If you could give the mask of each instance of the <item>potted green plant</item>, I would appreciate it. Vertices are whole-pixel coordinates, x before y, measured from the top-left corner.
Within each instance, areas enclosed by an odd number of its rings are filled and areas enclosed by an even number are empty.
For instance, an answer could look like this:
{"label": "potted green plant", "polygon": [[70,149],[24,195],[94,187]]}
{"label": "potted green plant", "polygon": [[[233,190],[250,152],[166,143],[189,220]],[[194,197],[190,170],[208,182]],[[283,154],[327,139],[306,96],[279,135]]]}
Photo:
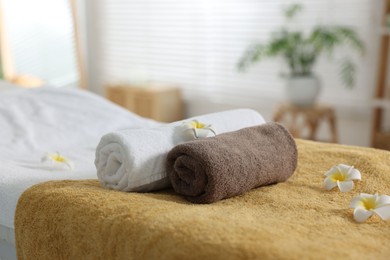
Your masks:
{"label": "potted green plant", "polygon": [[[286,26],[273,33],[269,41],[262,43],[256,43],[248,48],[238,63],[238,68],[243,71],[255,63],[262,60],[267,57],[282,57],[287,64],[290,72],[285,76],[287,79],[287,97],[291,103],[300,106],[308,106],[314,103],[320,91],[321,86],[319,78],[313,72],[313,67],[321,54],[332,54],[335,48],[344,45],[349,46],[362,54],[364,51],[364,44],[354,29],[346,26],[334,26],[318,25],[313,28],[308,35],[300,31],[291,30]],[[356,70],[355,65],[350,58],[346,57],[341,60],[340,67],[340,76],[343,83],[348,87],[353,87],[355,83],[355,78]],[[294,4],[284,9],[284,14],[287,22],[292,22],[293,18],[304,8],[299,4]]]}

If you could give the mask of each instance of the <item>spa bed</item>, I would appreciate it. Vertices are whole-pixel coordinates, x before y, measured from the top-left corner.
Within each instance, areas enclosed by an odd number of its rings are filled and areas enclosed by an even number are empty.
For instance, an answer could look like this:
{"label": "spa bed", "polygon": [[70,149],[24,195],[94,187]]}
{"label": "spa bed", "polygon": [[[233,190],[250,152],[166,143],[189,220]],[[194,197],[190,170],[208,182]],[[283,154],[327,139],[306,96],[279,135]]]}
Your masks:
{"label": "spa bed", "polygon": [[[23,154],[24,162],[18,161],[15,154],[7,155],[3,148],[1,153],[0,190],[0,224],[13,232],[15,218],[16,247],[19,259],[390,259],[390,222],[382,220],[375,216],[361,224],[355,222],[349,204],[352,198],[362,192],[390,194],[390,152],[373,149],[297,140],[298,154],[298,166],[293,176],[284,183],[253,189],[245,194],[207,205],[192,204],[169,189],[150,193],[139,193],[123,192],[105,189],[98,182],[93,162],[94,148],[102,134],[116,129],[156,125],[156,122],[145,120],[87,93],[77,93],[73,104],[85,103],[77,109],[84,111],[80,117],[78,130],[82,133],[83,139],[74,130],[75,143],[68,140],[61,150],[67,153],[75,162],[75,169],[71,174],[44,170],[34,163],[40,160],[38,155],[53,149],[52,144],[28,146],[30,154]],[[361,171],[362,179],[351,192],[343,193],[336,190],[325,191],[322,186],[325,172],[338,163],[353,165]],[[36,90],[42,92],[34,96],[34,100],[46,97],[41,103],[48,104],[57,91],[63,94],[75,93],[69,90]],[[13,181],[7,173],[11,171],[24,177]],[[24,172],[32,167],[33,172],[26,176]],[[84,123],[87,113],[92,120]],[[58,127],[65,129],[73,125]]]}
{"label": "spa bed", "polygon": [[[158,125],[158,123],[138,116],[106,100],[88,92],[74,89],[61,89],[46,87],[38,89],[22,89],[4,82],[0,81],[0,260],[15,259],[14,214],[18,199],[25,190],[35,184],[51,180],[97,179],[94,163],[95,149],[102,135],[115,130],[136,127],[144,127]],[[57,170],[48,168],[41,164],[41,157],[47,152],[60,152],[70,158],[75,164],[74,170],[70,171]]]}

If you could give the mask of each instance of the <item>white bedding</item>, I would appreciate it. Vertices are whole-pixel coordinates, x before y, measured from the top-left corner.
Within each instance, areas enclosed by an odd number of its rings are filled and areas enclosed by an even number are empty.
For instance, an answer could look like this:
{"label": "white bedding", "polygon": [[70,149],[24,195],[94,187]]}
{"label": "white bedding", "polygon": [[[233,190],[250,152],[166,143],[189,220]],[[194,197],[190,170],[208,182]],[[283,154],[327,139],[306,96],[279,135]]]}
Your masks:
{"label": "white bedding", "polygon": [[[142,118],[93,94],[81,90],[71,89],[42,88],[29,90],[21,89],[14,89],[2,91],[0,85],[0,225],[10,228],[14,226],[13,221],[15,208],[18,199],[24,190],[37,183],[50,180],[71,179],[84,179],[97,178],[96,169],[94,165],[95,149],[102,135],[112,131],[126,128],[156,126],[157,122]],[[51,170],[44,167],[40,162],[41,157],[47,152],[57,152],[69,158],[74,162],[74,170]]]}
{"label": "white bedding", "polygon": [[0,225],[0,259],[3,260],[16,260],[16,251],[15,240],[14,229],[10,228]]}

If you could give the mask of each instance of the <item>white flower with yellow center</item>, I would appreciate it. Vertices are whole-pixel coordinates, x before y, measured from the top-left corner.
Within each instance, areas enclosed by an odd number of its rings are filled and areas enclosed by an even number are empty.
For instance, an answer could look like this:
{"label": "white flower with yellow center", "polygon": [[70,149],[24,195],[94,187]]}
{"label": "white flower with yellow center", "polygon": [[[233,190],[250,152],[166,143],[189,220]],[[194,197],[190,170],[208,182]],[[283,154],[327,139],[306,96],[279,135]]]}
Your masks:
{"label": "white flower with yellow center", "polygon": [[216,132],[215,131],[212,127],[211,125],[207,125],[204,123],[200,122],[197,120],[193,120],[191,121],[185,122],[183,123],[184,131],[190,133],[192,138],[199,139],[208,137],[210,133],[215,136],[216,136]]}
{"label": "white flower with yellow center", "polygon": [[326,177],[324,181],[324,187],[326,190],[330,190],[337,186],[339,188],[341,192],[348,192],[353,189],[354,184],[352,180],[361,180],[361,173],[356,169],[352,166],[342,164],[338,164],[340,165],[334,166],[327,172],[325,174]]}
{"label": "white flower with yellow center", "polygon": [[73,162],[69,159],[63,156],[58,152],[54,153],[48,153],[44,156],[41,158],[41,162],[46,165],[53,166],[51,167],[62,169],[70,169],[72,170],[74,166]]}
{"label": "white flower with yellow center", "polygon": [[350,207],[354,209],[354,219],[358,222],[363,222],[367,220],[371,216],[375,213],[384,220],[390,219],[390,196],[384,195],[380,195],[376,194],[374,195],[362,193],[360,195],[352,199]]}

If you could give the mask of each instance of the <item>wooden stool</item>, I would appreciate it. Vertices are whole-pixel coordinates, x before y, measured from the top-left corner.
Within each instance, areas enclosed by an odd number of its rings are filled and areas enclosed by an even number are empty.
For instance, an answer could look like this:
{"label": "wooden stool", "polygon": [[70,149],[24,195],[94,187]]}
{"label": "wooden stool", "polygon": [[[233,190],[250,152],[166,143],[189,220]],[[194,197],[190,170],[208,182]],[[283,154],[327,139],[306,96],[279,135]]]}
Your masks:
{"label": "wooden stool", "polygon": [[[274,121],[284,123],[284,124],[295,138],[302,138],[302,133],[306,128],[308,131],[308,135],[307,139],[316,140],[315,136],[320,122],[324,120],[327,121],[330,127],[331,138],[329,141],[334,143],[338,143],[338,138],[336,126],[336,119],[334,110],[332,107],[325,105],[316,105],[308,107],[300,107],[292,105],[287,103],[283,103],[277,107],[276,111],[274,115]],[[303,119],[300,123],[299,118]],[[289,117],[291,119],[289,123],[288,121]]]}

